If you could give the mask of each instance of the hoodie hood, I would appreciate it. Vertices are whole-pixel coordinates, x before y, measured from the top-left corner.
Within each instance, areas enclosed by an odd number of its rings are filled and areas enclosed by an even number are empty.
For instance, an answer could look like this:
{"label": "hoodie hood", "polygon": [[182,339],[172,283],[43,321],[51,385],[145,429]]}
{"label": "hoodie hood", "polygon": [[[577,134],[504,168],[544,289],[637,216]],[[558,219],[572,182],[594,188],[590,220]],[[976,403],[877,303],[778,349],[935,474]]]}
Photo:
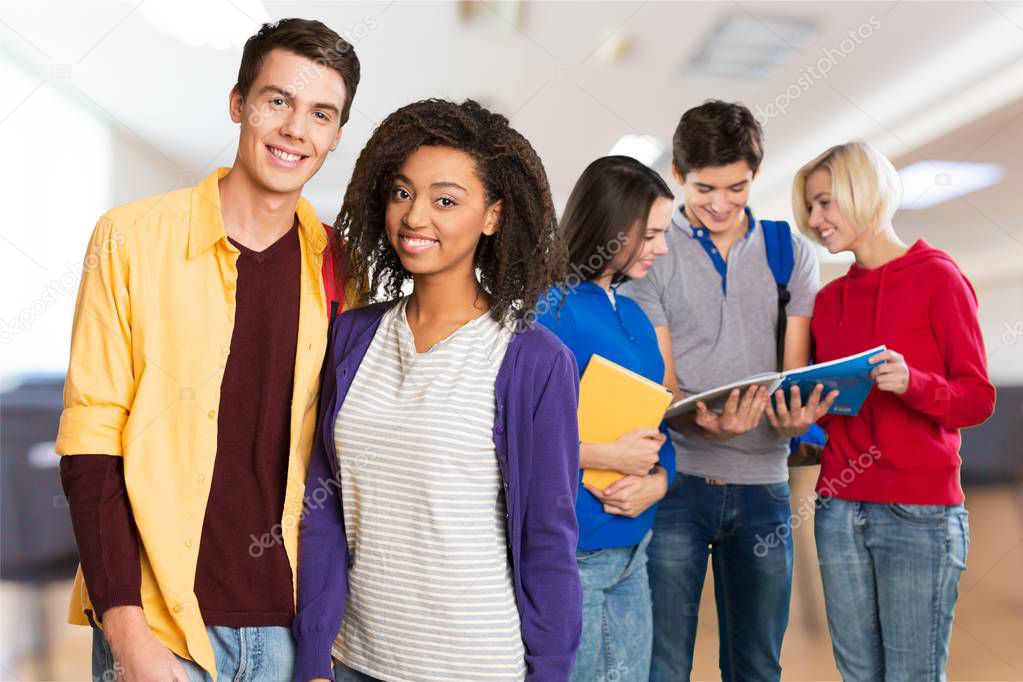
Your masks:
{"label": "hoodie hood", "polygon": [[906,276],[913,277],[912,273],[902,274],[906,271],[937,260],[946,261],[954,265],[953,259],[946,253],[927,244],[924,240],[920,238],[903,255],[873,269],[866,268],[854,263],[839,283],[841,294],[840,325],[844,320],[846,306],[849,293],[853,287],[873,288],[876,292],[874,299],[873,332],[877,333],[880,326],[880,319],[885,293],[886,284],[893,279],[900,279]]}

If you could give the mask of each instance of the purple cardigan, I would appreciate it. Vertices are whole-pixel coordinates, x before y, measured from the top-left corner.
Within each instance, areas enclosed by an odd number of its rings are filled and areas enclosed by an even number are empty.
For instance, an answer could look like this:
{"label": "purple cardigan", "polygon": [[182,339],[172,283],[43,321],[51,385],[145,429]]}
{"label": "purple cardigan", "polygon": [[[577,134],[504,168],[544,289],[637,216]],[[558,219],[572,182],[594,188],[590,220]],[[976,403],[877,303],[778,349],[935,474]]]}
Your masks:
{"label": "purple cardigan", "polygon": [[[578,405],[578,373],[574,357],[554,334],[540,325],[534,325],[513,336],[496,379],[496,407],[493,438],[505,490],[508,545],[529,682],[556,682],[569,680],[581,634],[581,584],[575,556],[578,532],[575,509],[579,464]],[[385,312],[394,301],[347,311],[334,321],[321,390],[319,417],[306,488],[299,546],[297,612],[292,629],[297,642],[295,682],[305,682],[314,678],[333,678],[330,649],[340,628],[346,604],[349,559],[340,492],[340,480],[333,433],[336,417]]]}

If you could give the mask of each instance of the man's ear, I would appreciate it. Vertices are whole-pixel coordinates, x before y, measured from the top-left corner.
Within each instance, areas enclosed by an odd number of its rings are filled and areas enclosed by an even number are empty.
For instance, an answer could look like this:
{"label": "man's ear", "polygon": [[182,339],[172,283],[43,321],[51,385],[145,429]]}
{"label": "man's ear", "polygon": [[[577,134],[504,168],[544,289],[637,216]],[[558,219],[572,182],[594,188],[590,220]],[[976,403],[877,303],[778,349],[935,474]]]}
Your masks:
{"label": "man's ear", "polygon": [[500,200],[495,202],[487,208],[484,217],[484,225],[483,234],[487,236],[492,236],[498,232],[500,227],[500,223],[502,206],[502,201]]}
{"label": "man's ear", "polygon": [[231,90],[229,94],[229,112],[231,120],[235,123],[241,123],[244,110],[244,100],[236,84]]}
{"label": "man's ear", "polygon": [[341,139],[343,131],[343,125],[338,130],[334,139],[329,148],[330,151],[334,151],[338,145]]}
{"label": "man's ear", "polygon": [[672,165],[672,174],[676,181],[681,185],[685,186],[685,181],[684,176],[673,160]]}

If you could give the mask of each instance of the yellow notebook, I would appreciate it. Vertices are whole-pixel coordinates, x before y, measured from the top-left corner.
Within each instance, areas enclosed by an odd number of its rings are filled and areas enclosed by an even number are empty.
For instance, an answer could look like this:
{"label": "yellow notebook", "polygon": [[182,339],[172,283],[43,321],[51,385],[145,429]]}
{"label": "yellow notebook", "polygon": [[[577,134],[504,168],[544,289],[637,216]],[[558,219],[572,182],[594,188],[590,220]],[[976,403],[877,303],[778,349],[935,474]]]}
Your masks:
{"label": "yellow notebook", "polygon": [[[627,432],[641,428],[655,428],[659,426],[672,399],[672,395],[669,389],[598,355],[592,355],[580,383],[579,420],[580,439],[584,442],[599,443],[612,442]],[[584,469],[583,482],[602,490],[625,475],[612,470]]]}

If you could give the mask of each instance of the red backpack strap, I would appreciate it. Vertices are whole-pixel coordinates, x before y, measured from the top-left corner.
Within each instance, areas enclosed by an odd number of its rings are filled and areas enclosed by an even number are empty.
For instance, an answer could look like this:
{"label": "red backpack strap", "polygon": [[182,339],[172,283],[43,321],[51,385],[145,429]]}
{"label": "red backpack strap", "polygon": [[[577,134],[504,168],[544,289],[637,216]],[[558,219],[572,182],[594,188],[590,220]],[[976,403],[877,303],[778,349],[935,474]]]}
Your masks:
{"label": "red backpack strap", "polygon": [[326,299],[328,304],[329,316],[329,321],[332,327],[333,320],[344,307],[344,291],[337,286],[334,253],[332,248],[333,236],[333,230],[331,226],[322,224],[328,235],[328,247],[323,251],[322,274]]}

